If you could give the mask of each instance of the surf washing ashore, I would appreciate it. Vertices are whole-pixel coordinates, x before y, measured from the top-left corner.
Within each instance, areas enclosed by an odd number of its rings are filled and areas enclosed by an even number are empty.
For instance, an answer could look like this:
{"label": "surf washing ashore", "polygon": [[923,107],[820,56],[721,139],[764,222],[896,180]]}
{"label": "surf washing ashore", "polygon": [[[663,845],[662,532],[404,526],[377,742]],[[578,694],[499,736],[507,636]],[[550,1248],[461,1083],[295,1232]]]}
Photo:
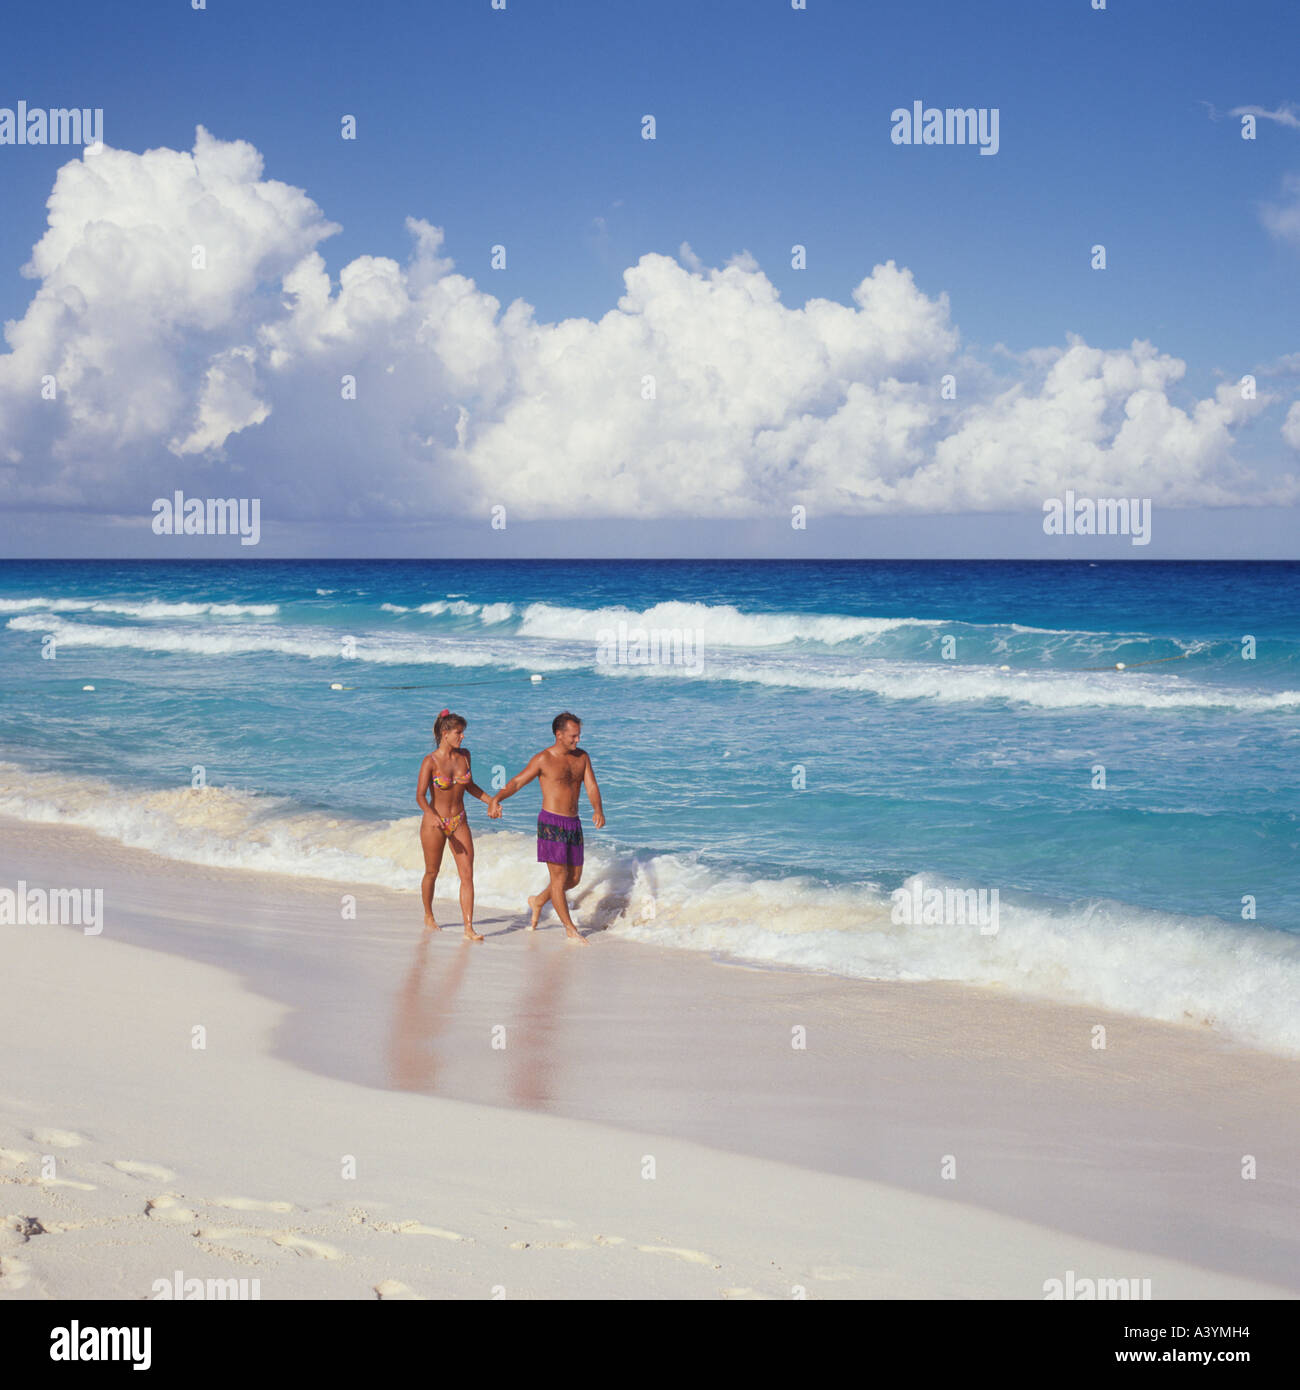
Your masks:
{"label": "surf washing ashore", "polygon": [[0,1012],[0,1047],[11,1060],[0,1117],[0,1174],[11,1215],[0,1228],[0,1298],[174,1298],[174,1280],[258,1279],[258,1298],[1057,1298],[1064,1270],[1098,1281],[1150,1281],[1150,1298],[1293,1298],[1298,1293],[1295,1062],[1227,1044],[1212,1030],[1155,1023],[965,986],[850,980],[819,972],[729,968],[694,950],[655,950],[604,931],[585,952],[569,949],[558,927],[527,932],[527,911],[478,911],[481,946],[412,923],[413,892],[360,886],[346,916],[337,883],[167,861],[73,827],[0,821],[0,875],[23,863],[38,882],[75,860],[104,887],[111,927],[95,938],[61,926],[0,926],[0,951],[19,988]]}
{"label": "surf washing ashore", "polygon": [[[464,715],[477,783],[491,796],[546,742],[557,710],[576,710],[614,817],[587,845],[586,916],[628,938],[854,978],[955,980],[1214,1029],[1237,1041],[1300,1056],[1300,878],[1293,873],[1300,760],[1300,566],[1284,564],[518,563],[468,565],[458,593],[420,562],[269,562],[229,564],[9,563],[0,567],[0,814],[81,826],[179,861],[416,890],[423,867],[410,794],[439,709]],[[479,901],[505,911],[537,893],[533,803],[505,800],[500,821],[470,802]],[[898,901],[997,891],[998,931],[957,920],[896,922]],[[700,660],[606,662],[608,633],[691,631]],[[450,855],[439,892],[452,892]]]}
{"label": "surf washing ashore", "polygon": [[[89,1287],[66,1236],[131,1209],[144,1281],[228,1276],[232,1249],[259,1265],[263,1299],[304,1288],[346,1296],[444,1295],[490,1275],[513,1245],[488,1232],[502,1225],[548,1261],[596,1251],[563,1287],[777,1297],[1000,1293],[1035,1297],[1064,1270],[1152,1282],[1155,1297],[1296,1288],[1293,1094],[1300,1049],[1300,885],[1293,872],[1300,759],[1300,566],[1285,564],[461,563],[454,592],[423,562],[8,563],[0,567],[0,816],[7,817],[0,888],[102,890],[102,934],[32,921],[0,924],[9,958],[59,998],[48,1024],[25,1002],[0,1027],[15,1050],[29,1037],[18,1108],[0,1118],[0,1162],[49,1201],[62,1243],[25,1240],[28,1292]],[[536,790],[500,795],[552,736],[557,711],[577,712],[608,822],[585,821],[585,862],[567,903],[594,950],[571,952],[553,914],[530,934],[528,900],[540,895]],[[420,814],[407,808],[435,715],[454,709],[486,806],[463,801],[473,832],[476,945],[461,947],[450,853],[437,885],[438,934],[422,928]],[[142,1099],[122,1113],[108,1074],[70,1089],[69,1017],[107,1038],[102,1066],[143,1078],[203,1059],[214,1074],[183,1105],[200,1131],[203,1105],[239,1089],[236,1124],[266,1140],[236,1207],[225,1207],[234,1155],[205,1156]],[[490,1198],[491,1161],[441,1194],[375,1136],[491,1133],[515,1153],[536,1142],[557,1161],[594,1141],[621,1176],[576,1200],[536,1161]],[[811,1201],[826,1220],[773,1237],[799,1271],[774,1278],[773,1255],[716,1196],[742,1183],[771,1208]],[[697,663],[600,660],[602,642],[622,630],[696,633]],[[268,1127],[305,1077],[291,1193]],[[134,979],[184,994],[119,1037]],[[907,1250],[906,1211],[968,1266],[955,1272]],[[439,1259],[396,1254],[378,1238],[418,1227],[442,1231]],[[845,1227],[816,1185],[831,1177],[863,1222]],[[898,1229],[891,1262],[863,1262],[884,1229]],[[339,1252],[284,1265],[297,1240]],[[990,1255],[971,1253],[974,1218],[989,1221]],[[698,1177],[662,1184],[669,1150]],[[357,1134],[357,1095],[380,1128]]]}

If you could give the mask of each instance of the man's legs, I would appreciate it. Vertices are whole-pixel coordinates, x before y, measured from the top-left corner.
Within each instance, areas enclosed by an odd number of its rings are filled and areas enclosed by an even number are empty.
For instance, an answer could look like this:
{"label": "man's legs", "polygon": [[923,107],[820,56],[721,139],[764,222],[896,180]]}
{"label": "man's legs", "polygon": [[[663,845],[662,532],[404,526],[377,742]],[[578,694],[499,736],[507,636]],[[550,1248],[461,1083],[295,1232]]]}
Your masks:
{"label": "man's legs", "polygon": [[573,867],[552,863],[548,865],[550,875],[550,899],[564,927],[568,938],[585,944],[585,940],[578,931],[570,916],[565,893]]}
{"label": "man's legs", "polygon": [[[552,890],[552,880],[549,874],[546,886],[537,894],[529,897],[528,901],[531,912],[530,930],[537,929],[540,914],[551,900]],[[567,876],[563,891],[571,891],[581,880],[583,865],[569,865],[567,869]],[[547,868],[567,867],[551,865]]]}

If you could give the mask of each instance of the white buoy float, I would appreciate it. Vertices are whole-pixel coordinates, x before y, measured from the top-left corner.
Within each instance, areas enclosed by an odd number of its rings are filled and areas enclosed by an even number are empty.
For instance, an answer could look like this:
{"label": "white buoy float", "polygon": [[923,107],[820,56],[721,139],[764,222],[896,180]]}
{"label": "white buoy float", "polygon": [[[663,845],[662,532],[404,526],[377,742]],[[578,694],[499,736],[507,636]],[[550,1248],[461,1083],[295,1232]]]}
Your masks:
{"label": "white buoy float", "polygon": [[330,688],[332,690],[341,690],[344,688],[342,684],[335,682],[336,683],[331,683]]}
{"label": "white buoy float", "polygon": [[1120,670],[1126,669],[1126,663],[1118,662],[1116,665],[1115,669]]}
{"label": "white buoy float", "polygon": [[93,692],[96,688],[92,685],[83,685],[82,690],[88,692]]}
{"label": "white buoy float", "polygon": [[543,679],[542,675],[534,673],[530,675],[530,683],[540,683]]}

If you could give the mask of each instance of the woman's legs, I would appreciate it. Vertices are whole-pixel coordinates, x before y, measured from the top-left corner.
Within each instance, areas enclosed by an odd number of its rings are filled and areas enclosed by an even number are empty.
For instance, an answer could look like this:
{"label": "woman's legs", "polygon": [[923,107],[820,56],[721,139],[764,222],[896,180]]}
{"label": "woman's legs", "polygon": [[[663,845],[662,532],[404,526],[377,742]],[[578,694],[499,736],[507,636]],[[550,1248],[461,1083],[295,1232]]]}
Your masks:
{"label": "woman's legs", "polygon": [[422,881],[421,889],[425,927],[435,930],[440,929],[434,918],[433,899],[436,880],[445,849],[446,837],[436,815],[427,811],[422,818],[420,836],[425,862],[425,871]]}
{"label": "woman's legs", "polygon": [[460,903],[466,938],[475,942],[484,939],[473,929],[474,901],[473,870],[474,854],[472,835],[467,821],[462,821],[449,837],[460,878]]}

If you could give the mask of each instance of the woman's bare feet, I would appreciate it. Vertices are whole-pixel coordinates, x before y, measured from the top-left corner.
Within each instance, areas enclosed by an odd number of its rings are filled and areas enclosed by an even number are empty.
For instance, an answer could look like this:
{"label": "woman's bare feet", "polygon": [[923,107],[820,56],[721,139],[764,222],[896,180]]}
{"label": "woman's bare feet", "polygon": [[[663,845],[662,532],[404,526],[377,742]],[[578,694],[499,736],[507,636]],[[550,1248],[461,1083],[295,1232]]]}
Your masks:
{"label": "woman's bare feet", "polygon": [[480,942],[484,939],[483,936],[475,932],[471,924],[466,924],[465,929],[465,939],[471,941]]}
{"label": "woman's bare feet", "polygon": [[531,919],[528,930],[537,930],[541,911],[549,896],[549,891],[527,897],[531,913]]}
{"label": "woman's bare feet", "polygon": [[427,929],[437,931],[441,929],[431,914],[427,913],[425,915],[424,924]]}
{"label": "woman's bare feet", "polygon": [[566,936],[569,941],[584,945],[588,944],[586,938],[575,928],[566,928]]}

